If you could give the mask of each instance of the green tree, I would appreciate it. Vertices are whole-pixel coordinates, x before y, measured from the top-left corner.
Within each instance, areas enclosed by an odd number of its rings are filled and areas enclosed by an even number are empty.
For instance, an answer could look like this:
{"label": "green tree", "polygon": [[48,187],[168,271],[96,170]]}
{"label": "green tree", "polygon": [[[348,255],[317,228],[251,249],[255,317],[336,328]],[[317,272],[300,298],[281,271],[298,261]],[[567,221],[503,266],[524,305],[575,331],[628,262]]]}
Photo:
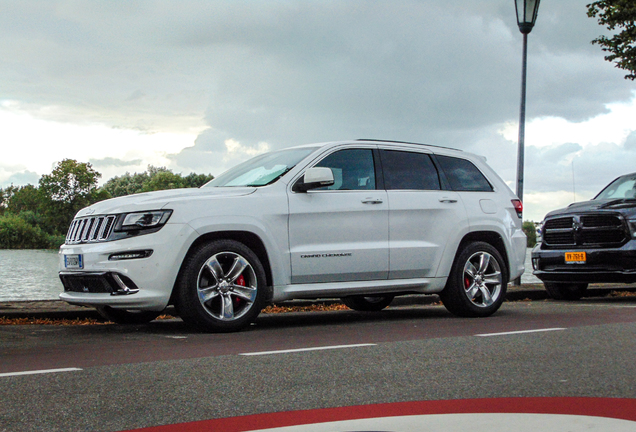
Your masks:
{"label": "green tree", "polygon": [[534,247],[536,244],[537,240],[536,231],[536,227],[533,221],[524,221],[522,225],[522,229],[526,235],[527,239],[527,247]]}
{"label": "green tree", "polygon": [[127,171],[124,175],[111,178],[104,184],[103,189],[107,191],[112,197],[119,197],[141,192],[145,183],[150,179],[146,172],[142,173],[135,173],[131,175]]}
{"label": "green tree", "polygon": [[40,227],[32,225],[19,216],[8,214],[0,217],[0,249],[42,249],[54,247],[59,247],[60,243],[56,243],[55,238],[44,232]]}
{"label": "green tree", "polygon": [[71,159],[65,159],[58,163],[51,174],[42,176],[39,181],[39,188],[44,198],[44,210],[48,226],[51,233],[65,233],[75,214],[82,208],[109,197],[108,192],[102,189],[98,189],[97,184],[101,174],[93,169],[90,163],[81,163]]}
{"label": "green tree", "polygon": [[181,188],[199,187],[206,183],[214,178],[211,174],[200,174],[192,173],[184,177],[180,174],[176,174],[165,167],[156,167],[149,165],[146,172],[130,174],[128,172],[121,176],[114,177],[110,179],[104,184],[103,189],[107,191],[113,197],[123,196],[141,192],[170,189]]}
{"label": "green tree", "polygon": [[214,176],[210,174],[197,174],[193,172],[188,175],[189,176],[184,177],[184,187],[192,188],[196,188],[200,187],[210,181],[214,179]]}
{"label": "green tree", "polygon": [[38,188],[29,184],[27,185],[18,187],[11,185],[4,190],[4,205],[6,211],[15,214],[25,211],[39,213],[43,203],[43,198]]}
{"label": "green tree", "polygon": [[151,191],[173,189],[181,188],[185,187],[182,176],[166,169],[165,171],[161,171],[151,174],[150,179],[143,185],[142,192]]}
{"label": "green tree", "polygon": [[593,44],[597,44],[601,46],[603,51],[610,53],[609,55],[605,56],[605,60],[616,63],[616,67],[629,71],[624,79],[636,80],[636,1],[632,0],[599,0],[587,5],[587,15],[594,18],[598,17],[599,24],[605,26],[611,31],[621,30],[609,38],[602,35],[592,41]]}

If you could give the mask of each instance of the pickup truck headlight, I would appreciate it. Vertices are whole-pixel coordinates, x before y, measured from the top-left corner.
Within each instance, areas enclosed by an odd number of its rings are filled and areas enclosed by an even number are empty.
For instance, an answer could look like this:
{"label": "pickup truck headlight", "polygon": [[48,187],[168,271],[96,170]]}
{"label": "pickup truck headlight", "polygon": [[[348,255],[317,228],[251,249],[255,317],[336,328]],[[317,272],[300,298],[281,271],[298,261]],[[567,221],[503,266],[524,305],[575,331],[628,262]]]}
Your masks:
{"label": "pickup truck headlight", "polygon": [[135,212],[122,215],[114,230],[117,231],[140,231],[151,230],[155,231],[162,227],[168,220],[172,214],[172,210],[155,210],[157,211]]}
{"label": "pickup truck headlight", "polygon": [[632,238],[636,238],[636,219],[631,219],[627,220],[629,228],[630,228],[631,236]]}

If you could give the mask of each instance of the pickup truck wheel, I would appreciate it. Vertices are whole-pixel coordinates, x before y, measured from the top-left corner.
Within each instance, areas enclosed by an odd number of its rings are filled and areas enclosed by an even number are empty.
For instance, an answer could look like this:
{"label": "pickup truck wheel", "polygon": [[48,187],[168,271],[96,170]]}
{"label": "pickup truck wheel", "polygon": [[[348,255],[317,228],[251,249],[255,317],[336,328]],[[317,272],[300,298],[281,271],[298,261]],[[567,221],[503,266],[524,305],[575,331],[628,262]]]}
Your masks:
{"label": "pickup truck wheel", "polygon": [[109,306],[101,306],[96,308],[98,313],[104,318],[118,324],[144,324],[152,321],[159,316],[162,312],[150,311],[139,311],[120,309],[113,308]]}
{"label": "pickup truck wheel", "polygon": [[483,242],[473,242],[465,246],[459,253],[454,262],[445,289],[439,294],[445,307],[453,314],[465,317],[486,317],[497,311],[504,300],[508,281],[508,276],[505,263],[499,251],[490,244]]}
{"label": "pickup truck wheel", "polygon": [[549,295],[552,299],[559,300],[579,300],[584,294],[588,287],[588,283],[554,283],[544,282],[544,286]]}
{"label": "pickup truck wheel", "polygon": [[393,295],[382,295],[378,296],[354,296],[344,297],[341,299],[342,303],[351,309],[358,311],[379,311],[387,307],[393,301],[394,297]]}
{"label": "pickup truck wheel", "polygon": [[187,257],[179,279],[176,306],[180,316],[187,323],[204,331],[219,332],[229,332],[238,331],[249,325],[261,311],[264,302],[266,281],[264,269],[257,256],[244,244],[231,240],[216,240],[201,246]]}

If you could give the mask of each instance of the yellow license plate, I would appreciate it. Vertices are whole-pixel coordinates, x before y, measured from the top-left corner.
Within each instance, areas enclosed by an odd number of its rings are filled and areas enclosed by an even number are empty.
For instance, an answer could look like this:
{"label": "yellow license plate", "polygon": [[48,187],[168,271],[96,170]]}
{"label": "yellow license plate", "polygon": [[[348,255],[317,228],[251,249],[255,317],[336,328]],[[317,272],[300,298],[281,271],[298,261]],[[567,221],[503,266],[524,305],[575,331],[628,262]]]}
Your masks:
{"label": "yellow license plate", "polygon": [[586,252],[566,252],[565,255],[565,261],[566,263],[575,264],[584,264],[586,261]]}

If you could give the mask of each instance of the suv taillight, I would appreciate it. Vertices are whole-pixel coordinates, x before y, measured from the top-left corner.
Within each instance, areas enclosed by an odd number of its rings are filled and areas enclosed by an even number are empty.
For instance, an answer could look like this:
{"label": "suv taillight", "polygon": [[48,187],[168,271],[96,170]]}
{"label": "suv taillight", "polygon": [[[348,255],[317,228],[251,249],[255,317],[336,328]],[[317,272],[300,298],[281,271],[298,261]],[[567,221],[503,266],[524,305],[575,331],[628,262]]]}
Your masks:
{"label": "suv taillight", "polygon": [[513,199],[511,201],[515,209],[517,214],[520,219],[522,218],[523,206],[522,201],[518,199]]}

